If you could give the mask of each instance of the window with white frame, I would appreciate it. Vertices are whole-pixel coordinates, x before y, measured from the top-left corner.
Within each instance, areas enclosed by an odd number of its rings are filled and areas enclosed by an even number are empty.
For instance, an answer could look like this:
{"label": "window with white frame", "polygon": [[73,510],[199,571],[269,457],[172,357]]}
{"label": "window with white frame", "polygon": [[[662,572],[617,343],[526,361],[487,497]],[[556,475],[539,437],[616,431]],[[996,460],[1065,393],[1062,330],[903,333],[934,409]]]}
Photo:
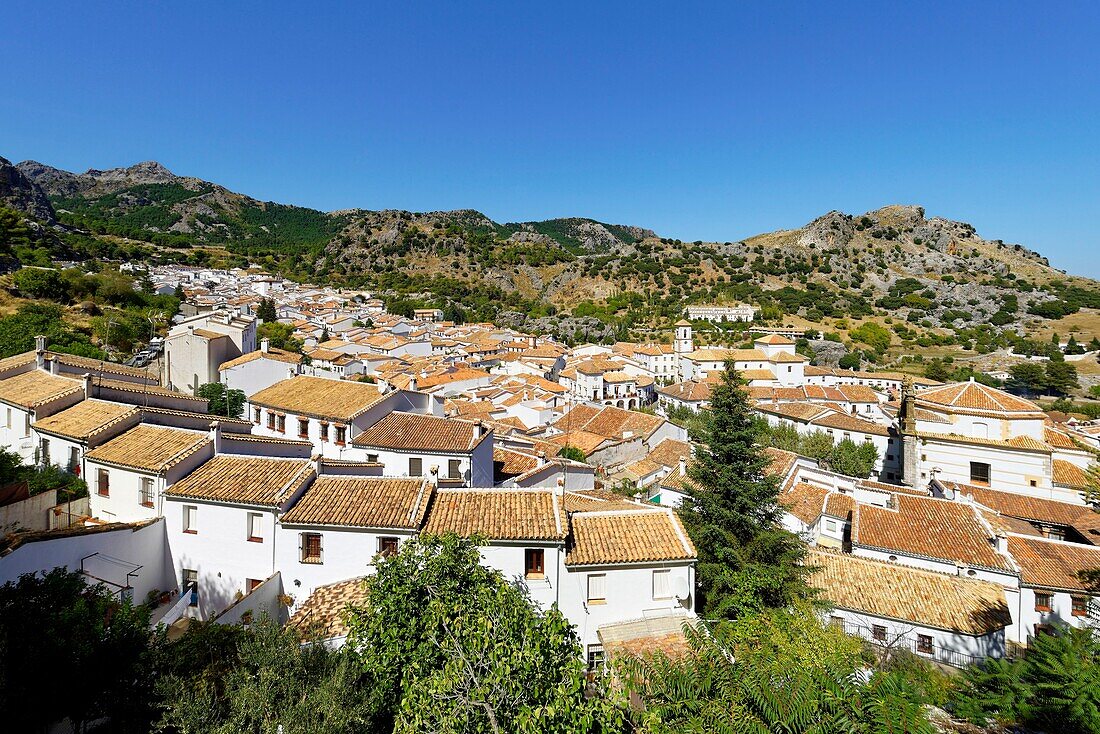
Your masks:
{"label": "window with white frame", "polygon": [[254,512],[249,512],[247,515],[247,540],[251,542],[263,542],[263,527],[262,525],[263,517],[262,513]]}
{"label": "window with white frame", "polygon": [[197,534],[197,506],[191,505],[183,505],[183,533]]}
{"label": "window with white frame", "polygon": [[587,604],[606,604],[606,574],[588,574],[587,579]]}
{"label": "window with white frame", "polygon": [[670,581],[672,572],[668,569],[660,569],[652,571],[652,599],[657,600],[668,599],[672,597]]}

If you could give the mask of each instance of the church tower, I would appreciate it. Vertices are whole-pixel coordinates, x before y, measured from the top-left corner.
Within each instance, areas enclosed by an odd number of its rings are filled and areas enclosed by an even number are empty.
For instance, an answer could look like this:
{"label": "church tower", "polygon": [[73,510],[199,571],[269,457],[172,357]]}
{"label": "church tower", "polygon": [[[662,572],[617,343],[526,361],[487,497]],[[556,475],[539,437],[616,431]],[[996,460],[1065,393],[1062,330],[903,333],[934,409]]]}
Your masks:
{"label": "church tower", "polygon": [[678,354],[685,354],[693,351],[693,346],[692,327],[690,322],[682,319],[675,324],[674,352]]}

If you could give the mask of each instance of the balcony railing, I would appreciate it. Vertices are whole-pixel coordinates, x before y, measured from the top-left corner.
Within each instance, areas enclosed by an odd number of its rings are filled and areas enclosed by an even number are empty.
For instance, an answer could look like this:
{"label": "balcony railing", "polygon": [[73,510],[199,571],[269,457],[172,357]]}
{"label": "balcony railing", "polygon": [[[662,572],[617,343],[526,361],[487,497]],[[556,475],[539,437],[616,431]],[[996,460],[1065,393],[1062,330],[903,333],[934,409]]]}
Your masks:
{"label": "balcony railing", "polygon": [[[919,641],[914,636],[890,634],[889,629],[885,640],[874,639],[872,627],[845,622],[842,628],[845,633],[859,638],[885,651],[904,650],[922,658],[961,669],[980,663],[992,656],[974,655],[941,647],[933,640],[931,650],[922,647]],[[1001,657],[1011,657],[1007,651]]]}

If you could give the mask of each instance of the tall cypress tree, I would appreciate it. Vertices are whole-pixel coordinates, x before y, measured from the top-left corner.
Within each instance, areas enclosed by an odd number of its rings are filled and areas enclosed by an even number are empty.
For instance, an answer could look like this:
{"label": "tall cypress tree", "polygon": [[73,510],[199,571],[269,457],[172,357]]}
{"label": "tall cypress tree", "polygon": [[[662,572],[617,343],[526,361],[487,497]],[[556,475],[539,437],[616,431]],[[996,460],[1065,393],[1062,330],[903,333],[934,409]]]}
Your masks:
{"label": "tall cypress tree", "polygon": [[779,527],[778,478],[769,474],[770,458],[758,442],[752,411],[743,381],[729,361],[718,385],[712,390],[709,410],[705,411],[697,449],[689,471],[689,485],[679,515],[697,550],[698,607],[707,618],[732,618],[768,607],[780,607],[810,595],[805,581],[806,569],[799,565],[805,551],[800,539]]}

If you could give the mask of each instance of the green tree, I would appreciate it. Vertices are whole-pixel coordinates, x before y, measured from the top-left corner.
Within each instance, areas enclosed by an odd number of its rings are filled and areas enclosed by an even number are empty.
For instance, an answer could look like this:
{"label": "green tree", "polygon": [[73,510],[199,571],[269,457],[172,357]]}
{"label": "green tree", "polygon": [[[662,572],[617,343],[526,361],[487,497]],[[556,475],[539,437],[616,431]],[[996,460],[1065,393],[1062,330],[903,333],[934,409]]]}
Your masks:
{"label": "green tree", "polygon": [[350,611],[348,645],[360,655],[360,668],[376,706],[371,730],[403,732],[563,732],[601,730],[618,722],[619,714],[602,696],[586,697],[586,671],[577,637],[569,622],[556,607],[542,612],[520,588],[506,581],[500,572],[483,567],[477,545],[451,535],[440,538],[424,536],[406,542],[399,553],[377,561],[377,573],[368,580],[368,606]]}
{"label": "green tree", "polygon": [[1030,360],[1011,366],[1009,370],[1010,376],[1008,384],[1010,388],[1028,393],[1042,393],[1046,387],[1046,371],[1042,364]]}
{"label": "green tree", "polygon": [[0,357],[11,356],[33,350],[35,345],[35,336],[44,335],[48,337],[48,345],[51,350],[96,358],[105,358],[105,354],[93,345],[87,335],[65,325],[63,321],[63,310],[59,305],[35,302],[23,304],[15,314],[0,318]]}
{"label": "green tree", "polygon": [[941,359],[936,358],[926,364],[924,370],[924,375],[926,378],[940,382],[947,382],[950,378],[950,372],[947,367]]}
{"label": "green tree", "polygon": [[277,314],[275,304],[273,300],[267,297],[262,298],[257,308],[256,315],[263,323],[268,323],[277,321]]}
{"label": "green tree", "polygon": [[30,230],[22,213],[6,207],[0,207],[0,255],[7,258],[14,257],[18,248],[26,248],[32,245]]}
{"label": "green tree", "polygon": [[294,329],[291,325],[275,321],[261,323],[257,329],[257,339],[269,338],[270,346],[276,348],[291,352],[301,352],[302,342],[293,336]]}
{"label": "green tree", "polygon": [[698,606],[708,618],[733,617],[765,607],[779,607],[808,595],[804,569],[800,564],[805,549],[796,537],[776,526],[780,515],[777,480],[767,472],[771,460],[756,441],[758,428],[744,386],[731,361],[711,394],[710,409],[706,411],[698,449],[689,472],[690,483],[679,514],[698,552]]}
{"label": "green tree", "polygon": [[[87,586],[83,575],[57,569],[40,575],[26,574],[0,587],[0,711],[4,711],[5,727],[12,731],[40,731],[68,717],[77,728],[103,717],[110,718],[115,730],[123,731],[150,695],[149,610],[118,599],[103,586]],[[61,671],[73,685],[60,684]]]}
{"label": "green tree", "polygon": [[226,385],[221,383],[207,383],[200,386],[196,391],[196,396],[208,399],[208,412],[212,415],[242,418],[246,396],[242,390],[230,388]]}
{"label": "green tree", "polygon": [[865,441],[857,445],[852,439],[844,439],[833,447],[828,457],[829,469],[850,476],[866,478],[870,475],[878,458],[878,452],[873,443]]}
{"label": "green tree", "polygon": [[690,653],[673,661],[660,652],[642,657],[619,657],[611,662],[626,686],[645,706],[636,708],[636,729],[659,734],[701,734],[713,732],[782,732],[789,734],[836,732],[929,734],[933,731],[921,707],[921,696],[894,673],[875,672],[868,681],[859,674],[865,667],[859,642],[837,630],[824,627],[813,612],[798,607],[754,616],[737,622],[722,622],[706,631],[685,627]]}
{"label": "green tree", "polygon": [[557,456],[574,461],[583,463],[586,462],[587,458],[582,450],[574,446],[565,446],[558,452]]}
{"label": "green tree", "polygon": [[891,343],[891,336],[890,331],[874,322],[867,322],[856,328],[850,331],[848,336],[853,340],[868,345],[876,352],[881,354],[887,350]]}
{"label": "green tree", "polygon": [[1054,394],[1063,395],[1079,386],[1076,365],[1066,361],[1059,354],[1059,358],[1053,358],[1046,363],[1045,368],[1044,382],[1048,390]]}
{"label": "green tree", "polygon": [[13,283],[16,289],[24,296],[30,298],[48,299],[58,301],[68,301],[68,294],[60,272],[52,268],[28,267],[17,271],[13,276]]}

